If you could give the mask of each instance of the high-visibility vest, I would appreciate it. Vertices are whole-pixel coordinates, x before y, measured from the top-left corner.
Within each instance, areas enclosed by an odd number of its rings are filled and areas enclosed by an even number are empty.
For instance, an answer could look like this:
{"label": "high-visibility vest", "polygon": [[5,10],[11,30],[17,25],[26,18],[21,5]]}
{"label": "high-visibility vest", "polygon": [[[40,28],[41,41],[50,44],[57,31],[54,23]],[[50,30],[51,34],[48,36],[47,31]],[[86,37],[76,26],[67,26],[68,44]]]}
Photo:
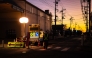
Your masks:
{"label": "high-visibility vest", "polygon": [[46,35],[45,33],[44,40],[48,40],[48,34]]}

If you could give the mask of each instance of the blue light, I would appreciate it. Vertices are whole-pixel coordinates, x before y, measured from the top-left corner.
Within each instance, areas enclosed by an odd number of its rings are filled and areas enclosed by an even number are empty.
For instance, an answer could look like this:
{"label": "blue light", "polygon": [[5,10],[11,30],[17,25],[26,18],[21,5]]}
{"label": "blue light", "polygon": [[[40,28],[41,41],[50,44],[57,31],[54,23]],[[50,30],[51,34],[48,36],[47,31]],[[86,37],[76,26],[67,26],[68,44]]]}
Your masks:
{"label": "blue light", "polygon": [[35,36],[39,36],[39,33],[37,32],[36,31]]}

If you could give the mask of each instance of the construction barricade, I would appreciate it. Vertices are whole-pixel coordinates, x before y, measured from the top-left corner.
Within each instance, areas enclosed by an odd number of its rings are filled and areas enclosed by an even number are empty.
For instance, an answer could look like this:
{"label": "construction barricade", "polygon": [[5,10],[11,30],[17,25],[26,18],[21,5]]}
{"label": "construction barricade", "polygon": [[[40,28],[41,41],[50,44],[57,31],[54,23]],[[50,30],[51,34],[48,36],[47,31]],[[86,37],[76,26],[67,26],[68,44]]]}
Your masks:
{"label": "construction barricade", "polygon": [[19,47],[17,48],[23,48],[25,46],[24,42],[8,42],[8,45],[6,46],[11,47],[17,47],[15,48]]}

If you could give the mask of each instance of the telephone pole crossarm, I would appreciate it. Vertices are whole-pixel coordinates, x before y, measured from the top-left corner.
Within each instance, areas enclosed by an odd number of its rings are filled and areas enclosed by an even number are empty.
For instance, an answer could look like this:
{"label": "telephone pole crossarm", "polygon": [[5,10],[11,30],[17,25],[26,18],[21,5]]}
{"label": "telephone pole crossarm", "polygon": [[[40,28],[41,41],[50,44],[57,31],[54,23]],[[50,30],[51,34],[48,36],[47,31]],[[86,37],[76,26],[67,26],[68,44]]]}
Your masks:
{"label": "telephone pole crossarm", "polygon": [[64,10],[67,10],[62,8],[62,10],[60,11],[62,15],[61,17],[62,21],[62,26],[63,24],[63,19],[65,19],[64,16],[64,12],[63,14]]}

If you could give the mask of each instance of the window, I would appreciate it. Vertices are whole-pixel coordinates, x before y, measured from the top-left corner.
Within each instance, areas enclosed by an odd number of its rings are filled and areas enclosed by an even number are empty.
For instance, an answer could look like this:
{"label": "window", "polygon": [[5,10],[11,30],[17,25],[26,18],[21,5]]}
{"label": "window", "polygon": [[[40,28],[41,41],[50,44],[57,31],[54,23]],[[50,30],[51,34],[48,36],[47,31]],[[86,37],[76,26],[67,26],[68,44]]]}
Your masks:
{"label": "window", "polygon": [[30,6],[30,12],[32,12],[32,8]]}
{"label": "window", "polygon": [[50,20],[50,18],[47,14],[46,16],[46,19],[49,20]]}
{"label": "window", "polygon": [[34,10],[32,6],[31,10],[33,14],[35,12],[32,10]]}
{"label": "window", "polygon": [[40,14],[41,17],[44,16],[44,15],[41,11]]}

